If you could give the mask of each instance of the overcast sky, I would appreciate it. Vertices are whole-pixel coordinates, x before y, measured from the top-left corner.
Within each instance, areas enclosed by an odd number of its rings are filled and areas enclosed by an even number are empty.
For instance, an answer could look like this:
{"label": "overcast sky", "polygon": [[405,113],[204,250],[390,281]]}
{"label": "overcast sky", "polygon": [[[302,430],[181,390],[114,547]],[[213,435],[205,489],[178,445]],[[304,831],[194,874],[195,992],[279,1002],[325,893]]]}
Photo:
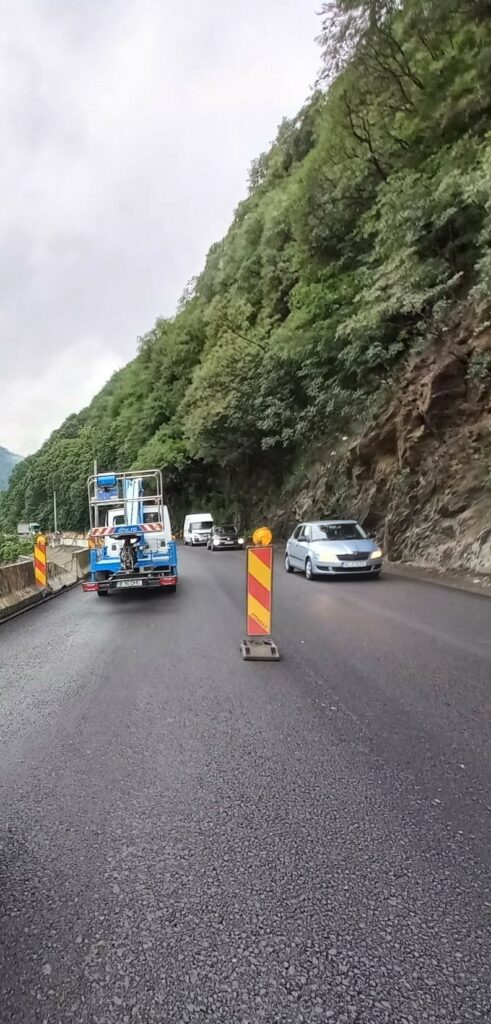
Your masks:
{"label": "overcast sky", "polygon": [[200,270],[208,247],[225,233],[235,207],[246,191],[247,171],[252,159],[269,144],[283,115],[292,116],[308,95],[318,68],[316,0],[83,0],[0,0],[0,128],[2,137],[0,227],[0,443],[23,455],[35,450],[66,415],[83,407],[116,369],[134,356],[137,337],[150,328],[158,315],[171,315],[188,279]]}

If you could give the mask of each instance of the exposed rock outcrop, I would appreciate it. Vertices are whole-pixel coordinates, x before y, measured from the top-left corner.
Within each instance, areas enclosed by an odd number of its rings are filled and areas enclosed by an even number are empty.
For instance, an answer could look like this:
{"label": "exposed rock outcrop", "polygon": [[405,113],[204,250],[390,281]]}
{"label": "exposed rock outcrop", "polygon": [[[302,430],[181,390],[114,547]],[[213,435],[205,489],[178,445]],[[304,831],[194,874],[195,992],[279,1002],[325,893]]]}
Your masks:
{"label": "exposed rock outcrop", "polygon": [[474,332],[468,323],[447,330],[442,341],[436,342],[411,361],[392,400],[369,429],[346,450],[323,462],[318,462],[308,482],[295,497],[294,510],[296,518],[322,514],[353,514],[378,534],[390,559],[414,561],[429,567],[491,575],[491,327]]}

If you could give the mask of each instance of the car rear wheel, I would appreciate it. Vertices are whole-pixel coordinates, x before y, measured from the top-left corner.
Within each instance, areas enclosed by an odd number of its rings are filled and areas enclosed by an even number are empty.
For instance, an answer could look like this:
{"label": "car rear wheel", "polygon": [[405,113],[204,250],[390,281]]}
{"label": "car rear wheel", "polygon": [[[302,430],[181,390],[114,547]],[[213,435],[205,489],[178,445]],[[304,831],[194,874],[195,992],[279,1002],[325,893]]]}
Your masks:
{"label": "car rear wheel", "polygon": [[306,579],[310,582],[316,579],[316,575],[313,570],[311,559],[308,557],[305,563],[305,573]]}
{"label": "car rear wheel", "polygon": [[285,569],[287,573],[292,574],[294,571],[294,569],[290,562],[288,554],[285,554],[284,565],[285,563]]}

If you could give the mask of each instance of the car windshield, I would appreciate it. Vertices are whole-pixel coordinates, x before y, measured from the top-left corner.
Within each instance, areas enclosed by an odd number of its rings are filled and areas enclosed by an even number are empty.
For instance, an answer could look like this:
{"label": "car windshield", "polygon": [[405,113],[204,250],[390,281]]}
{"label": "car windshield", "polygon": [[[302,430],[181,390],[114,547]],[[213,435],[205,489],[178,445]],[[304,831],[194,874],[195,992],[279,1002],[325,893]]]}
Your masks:
{"label": "car windshield", "polygon": [[343,523],[317,523],[312,525],[312,540],[316,541],[320,540],[337,541],[355,540],[366,539],[367,535],[357,523],[351,522]]}
{"label": "car windshield", "polygon": [[210,530],[213,526],[213,520],[201,520],[192,522],[190,526],[191,530]]}
{"label": "car windshield", "polygon": [[234,526],[230,525],[226,525],[224,526],[216,527],[214,531],[218,536],[236,534],[236,530]]}

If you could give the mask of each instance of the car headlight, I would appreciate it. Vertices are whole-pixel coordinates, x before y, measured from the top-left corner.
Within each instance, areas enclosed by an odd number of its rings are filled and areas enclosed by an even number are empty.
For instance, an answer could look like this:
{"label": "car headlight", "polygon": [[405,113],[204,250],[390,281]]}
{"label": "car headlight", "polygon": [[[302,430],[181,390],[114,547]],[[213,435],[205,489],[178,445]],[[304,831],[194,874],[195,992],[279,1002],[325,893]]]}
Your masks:
{"label": "car headlight", "polygon": [[244,538],[240,537],[239,539],[238,537],[238,542],[239,544],[243,544],[244,542]]}
{"label": "car headlight", "polygon": [[319,563],[324,563],[335,562],[337,559],[336,553],[329,549],[316,556]]}
{"label": "car headlight", "polygon": [[213,540],[213,544],[218,546],[221,542],[221,539],[219,538],[214,538]]}
{"label": "car headlight", "polygon": [[374,560],[382,558],[382,551],[379,549],[374,550],[370,555],[370,559]]}

